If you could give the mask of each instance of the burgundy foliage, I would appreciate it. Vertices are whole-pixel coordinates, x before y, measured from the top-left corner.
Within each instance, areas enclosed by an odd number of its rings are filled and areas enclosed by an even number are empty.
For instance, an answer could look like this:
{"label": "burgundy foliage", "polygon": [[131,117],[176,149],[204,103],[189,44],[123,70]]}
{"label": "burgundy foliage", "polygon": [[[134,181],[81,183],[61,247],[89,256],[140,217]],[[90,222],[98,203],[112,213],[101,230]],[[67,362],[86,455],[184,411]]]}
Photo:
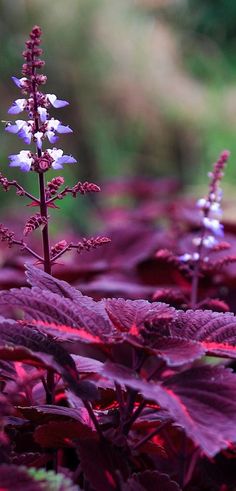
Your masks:
{"label": "burgundy foliage", "polygon": [[[147,491],[159,488],[168,491],[190,490],[192,486],[200,485],[207,459],[221,455],[227,461],[226,452],[231,452],[234,459],[234,443],[236,439],[236,374],[227,366],[236,356],[236,321],[233,313],[221,313],[208,310],[178,310],[165,303],[142,300],[107,299],[94,301],[66,283],[32,267],[28,267],[27,276],[32,288],[14,289],[0,292],[0,311],[8,307],[9,319],[0,318],[0,356],[3,365],[1,370],[3,387],[1,406],[1,454],[6,466],[23,463],[26,467],[50,465],[52,452],[56,452],[59,470],[63,472],[67,468],[77,489],[102,490]],[[48,369],[57,374],[52,388],[46,376]],[[215,356],[216,365],[209,363],[205,355]],[[51,389],[53,402],[47,405],[47,394]],[[215,482],[213,489],[220,489]]]}

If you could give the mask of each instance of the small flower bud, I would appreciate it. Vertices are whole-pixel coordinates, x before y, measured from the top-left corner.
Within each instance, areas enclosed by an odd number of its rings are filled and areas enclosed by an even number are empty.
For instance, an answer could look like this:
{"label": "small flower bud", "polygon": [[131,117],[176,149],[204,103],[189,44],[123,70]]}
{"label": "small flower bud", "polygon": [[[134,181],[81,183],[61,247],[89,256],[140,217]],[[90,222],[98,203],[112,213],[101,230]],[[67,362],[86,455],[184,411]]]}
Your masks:
{"label": "small flower bud", "polygon": [[68,244],[66,240],[61,240],[53,246],[51,248],[51,258],[54,258],[55,256],[66,248]]}

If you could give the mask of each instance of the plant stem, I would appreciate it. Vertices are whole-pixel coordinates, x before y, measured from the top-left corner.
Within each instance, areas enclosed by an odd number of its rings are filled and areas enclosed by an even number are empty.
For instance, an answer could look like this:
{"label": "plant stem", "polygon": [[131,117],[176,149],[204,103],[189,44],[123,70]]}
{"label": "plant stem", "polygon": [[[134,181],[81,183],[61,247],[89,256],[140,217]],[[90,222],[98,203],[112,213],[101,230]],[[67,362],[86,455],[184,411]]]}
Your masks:
{"label": "plant stem", "polygon": [[199,260],[198,260],[194,268],[192,280],[191,291],[191,297],[190,302],[192,310],[193,309],[195,309],[197,302],[198,296],[199,278]]}
{"label": "plant stem", "polygon": [[169,421],[165,421],[159,425],[158,428],[156,428],[148,434],[142,439],[136,443],[133,447],[133,450],[136,450],[150,439],[154,436],[161,432],[161,431],[166,425]]}
{"label": "plant stem", "polygon": [[[49,274],[51,274],[51,267],[50,252],[49,239],[48,228],[48,224],[46,223],[42,230],[43,251],[44,261],[44,271]],[[47,218],[47,206],[45,194],[45,188],[44,175],[43,173],[39,173],[39,179],[40,201],[40,208],[41,216]]]}
{"label": "plant stem", "polygon": [[13,240],[13,244],[16,245],[23,247],[21,248],[26,250],[32,255],[40,262],[43,262],[43,258],[34,251],[29,247],[21,240],[22,241],[18,240]]}
{"label": "plant stem", "polygon": [[46,404],[53,404],[54,400],[54,388],[55,386],[54,373],[52,370],[48,370],[47,375],[47,385],[46,400]]}
{"label": "plant stem", "polygon": [[129,420],[124,424],[123,431],[125,435],[129,435],[128,434],[133,424],[139,416],[144,408],[146,404],[146,401],[142,401],[135,411],[133,413]]}
{"label": "plant stem", "polygon": [[92,407],[89,402],[83,399],[82,400],[82,401],[91,419],[98,434],[101,440],[103,440],[104,437],[98,421],[95,414],[94,413]]}
{"label": "plant stem", "polygon": [[[51,274],[51,267],[50,252],[49,241],[48,228],[48,224],[46,223],[42,230],[43,253],[44,261],[44,271],[49,274]],[[47,218],[47,208],[45,192],[45,187],[44,174],[39,172],[39,180],[40,202],[40,211],[42,216]],[[54,374],[48,369],[47,376],[47,384],[48,388],[47,399],[47,404],[53,404],[54,380]],[[38,154],[41,154],[40,150],[38,150]]]}
{"label": "plant stem", "polygon": [[[51,268],[50,251],[48,229],[48,224],[46,223],[42,230],[43,251],[44,261],[44,271],[49,274],[51,274]],[[31,55],[32,73],[32,91],[34,103],[34,117],[35,133],[40,130],[39,125],[38,103],[37,100],[37,84],[35,80],[35,71],[36,71],[34,63],[34,51]],[[43,171],[38,173],[39,180],[40,206],[40,210],[41,216],[47,218],[47,204],[46,200],[45,187],[44,175]],[[40,147],[36,145],[38,159],[42,158],[42,151]]]}
{"label": "plant stem", "polygon": [[184,486],[186,469],[187,459],[186,450],[187,452],[187,440],[186,433],[185,435],[184,433],[181,447],[182,447],[180,452],[179,453],[179,482],[181,487],[183,487]]}
{"label": "plant stem", "polygon": [[22,196],[26,196],[27,197],[33,201],[38,204],[40,203],[38,199],[30,193],[27,191],[14,180],[15,181],[10,181],[8,182],[9,186],[13,186],[22,193]]}
{"label": "plant stem", "polygon": [[198,247],[197,253],[199,254],[199,257],[194,267],[192,279],[191,292],[190,304],[192,309],[195,309],[197,304],[198,298],[199,280],[200,270],[202,258],[203,240],[204,240],[205,230],[203,229],[201,236],[201,241]]}
{"label": "plant stem", "polygon": [[71,244],[68,244],[66,247],[55,256],[51,259],[51,264],[53,263],[66,252],[69,251],[72,246]]}

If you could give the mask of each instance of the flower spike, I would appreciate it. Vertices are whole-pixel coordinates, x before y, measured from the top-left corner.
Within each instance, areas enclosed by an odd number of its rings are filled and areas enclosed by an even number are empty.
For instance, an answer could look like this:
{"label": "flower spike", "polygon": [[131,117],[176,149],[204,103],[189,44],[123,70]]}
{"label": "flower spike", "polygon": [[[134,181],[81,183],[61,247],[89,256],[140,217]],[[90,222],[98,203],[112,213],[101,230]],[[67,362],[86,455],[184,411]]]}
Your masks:
{"label": "flower spike", "polygon": [[[60,109],[70,104],[65,100],[59,99],[55,94],[43,92],[40,87],[46,83],[47,77],[38,71],[44,67],[44,60],[40,59],[43,52],[40,47],[41,41],[41,30],[39,26],[34,26],[26,43],[26,47],[23,52],[24,62],[22,68],[22,77],[12,77],[13,82],[22,94],[22,98],[17,98],[9,108],[8,113],[12,115],[24,113],[28,116],[24,119],[17,119],[13,122],[8,122],[5,128],[6,132],[17,135],[27,145],[35,146],[33,149],[23,150],[9,156],[9,167],[17,167],[24,172],[32,171],[38,174],[39,196],[35,197],[14,180],[10,181],[0,173],[0,184],[6,192],[13,186],[16,190],[17,195],[29,198],[31,201],[29,206],[38,206],[39,210],[36,214],[30,217],[25,226],[23,233],[25,237],[35,230],[41,227],[43,247],[43,257],[39,256],[36,252],[30,249],[24,241],[13,238],[7,229],[0,230],[0,239],[8,241],[8,245],[18,245],[35,257],[39,262],[44,264],[44,270],[50,274],[52,266],[57,258],[74,247],[78,250],[89,250],[110,241],[106,238],[87,239],[80,243],[68,245],[65,241],[61,241],[51,250],[50,246],[48,224],[48,208],[59,208],[54,202],[63,198],[69,193],[75,198],[78,193],[83,194],[87,192],[96,192],[101,189],[94,184],[77,182],[73,187],[66,186],[60,191],[60,187],[64,184],[64,178],[60,176],[52,178],[49,182],[45,183],[45,173],[51,169],[56,170],[62,169],[65,164],[76,164],[76,160],[71,154],[64,154],[63,150],[54,146],[58,139],[60,134],[68,134],[73,132],[69,125],[63,124],[60,120],[50,116],[50,107]],[[44,143],[48,140],[52,147],[45,149]]]}
{"label": "flower spike", "polygon": [[10,155],[10,166],[18,166],[23,171],[32,170],[38,172],[44,172],[51,167],[56,170],[62,168],[64,163],[75,163],[76,161],[71,155],[64,155],[62,150],[54,148],[47,151],[43,152],[43,143],[46,138],[50,143],[54,145],[58,139],[58,134],[68,134],[73,132],[69,125],[65,125],[59,120],[49,116],[48,109],[52,106],[55,108],[62,108],[69,104],[67,101],[59,99],[55,94],[45,94],[40,90],[40,86],[46,83],[47,77],[36,72],[44,66],[44,62],[40,57],[42,54],[42,50],[39,46],[41,42],[41,30],[37,25],[31,31],[29,40],[26,43],[26,48],[23,53],[25,60],[22,69],[22,77],[18,78],[14,76],[12,79],[15,84],[21,91],[25,98],[17,98],[10,107],[8,111],[9,114],[16,115],[24,111],[28,114],[28,120],[19,119],[12,123],[7,124],[6,131],[14,134],[23,139],[24,143],[28,145],[34,143],[36,147],[35,153],[24,150],[17,155]]}

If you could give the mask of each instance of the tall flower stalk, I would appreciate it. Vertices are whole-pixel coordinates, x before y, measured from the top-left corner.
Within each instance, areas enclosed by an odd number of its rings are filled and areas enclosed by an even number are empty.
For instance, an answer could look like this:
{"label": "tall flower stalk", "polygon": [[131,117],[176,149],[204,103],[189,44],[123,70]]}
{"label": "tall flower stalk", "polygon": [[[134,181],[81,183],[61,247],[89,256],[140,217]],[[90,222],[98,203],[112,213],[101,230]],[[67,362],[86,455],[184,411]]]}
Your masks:
{"label": "tall flower stalk", "polygon": [[199,281],[203,262],[207,263],[209,260],[208,252],[219,249],[221,245],[219,241],[224,237],[224,230],[223,226],[220,222],[222,215],[221,203],[223,194],[221,187],[221,181],[224,175],[224,170],[230,154],[226,149],[220,155],[218,160],[213,166],[213,170],[208,175],[210,180],[209,183],[207,196],[198,200],[197,203],[197,207],[200,211],[201,215],[201,228],[199,236],[194,238],[192,242],[196,249],[192,254],[188,253],[183,254],[179,259],[183,262],[187,263],[192,266],[192,274],[191,295],[190,304],[193,309],[196,307],[198,299]]}
{"label": "tall flower stalk", "polygon": [[[39,191],[39,196],[35,197],[24,189],[17,181],[10,181],[1,174],[0,183],[6,192],[14,186],[18,195],[28,197],[34,206],[38,206],[40,211],[30,217],[25,226],[23,234],[25,238],[31,232],[40,227],[42,228],[42,248],[43,252],[41,256],[30,248],[24,239],[17,239],[12,232],[1,225],[0,229],[1,239],[7,241],[9,246],[18,245],[34,256],[37,260],[43,264],[45,272],[51,274],[52,266],[65,252],[74,248],[79,252],[85,249],[90,249],[104,244],[110,241],[105,237],[99,237],[88,239],[75,243],[67,243],[64,239],[50,247],[48,220],[48,207],[55,207],[54,201],[63,199],[68,193],[75,197],[79,194],[101,191],[99,187],[92,183],[84,183],[78,182],[71,188],[67,186],[61,189],[65,179],[60,176],[54,178],[49,182],[45,182],[45,176],[49,169],[57,170],[62,169],[64,164],[76,164],[76,159],[70,155],[65,155],[61,149],[54,146],[58,139],[58,134],[65,134],[72,133],[72,129],[68,125],[64,125],[61,121],[50,116],[49,111],[51,107],[58,109],[68,105],[67,101],[58,99],[56,95],[42,92],[42,86],[47,82],[47,76],[38,72],[44,67],[45,63],[41,58],[43,52],[40,47],[41,41],[41,30],[39,26],[34,26],[25,44],[26,46],[23,52],[24,62],[22,68],[22,78],[12,77],[13,82],[20,90],[23,97],[15,100],[7,112],[11,115],[17,115],[24,111],[29,119],[18,119],[14,122],[8,122],[5,129],[9,133],[15,134],[24,141],[25,145],[34,145],[34,151],[25,149],[16,154],[9,156],[10,167],[19,167],[23,172],[32,171],[38,175]],[[46,148],[51,144],[53,148]]]}

